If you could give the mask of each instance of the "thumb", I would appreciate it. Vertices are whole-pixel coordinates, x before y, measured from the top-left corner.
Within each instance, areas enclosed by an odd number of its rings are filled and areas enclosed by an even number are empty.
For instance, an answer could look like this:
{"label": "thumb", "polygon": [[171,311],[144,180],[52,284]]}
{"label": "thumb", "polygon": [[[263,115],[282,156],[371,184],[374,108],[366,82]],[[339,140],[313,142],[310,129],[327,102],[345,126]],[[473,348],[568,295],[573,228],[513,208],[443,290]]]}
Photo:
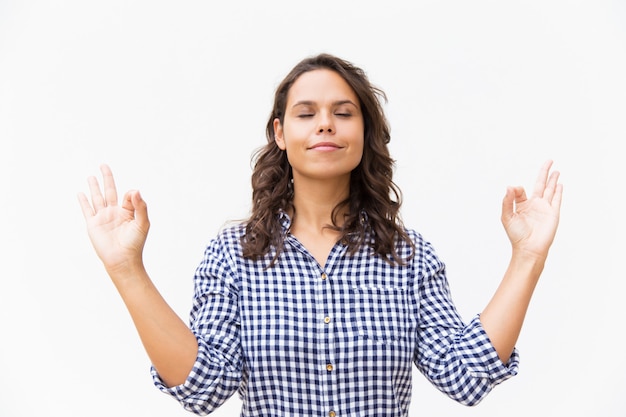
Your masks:
{"label": "thumb", "polygon": [[514,191],[513,187],[507,187],[505,195],[502,202],[502,208],[501,219],[502,223],[506,225],[512,217],[514,212],[515,191]]}

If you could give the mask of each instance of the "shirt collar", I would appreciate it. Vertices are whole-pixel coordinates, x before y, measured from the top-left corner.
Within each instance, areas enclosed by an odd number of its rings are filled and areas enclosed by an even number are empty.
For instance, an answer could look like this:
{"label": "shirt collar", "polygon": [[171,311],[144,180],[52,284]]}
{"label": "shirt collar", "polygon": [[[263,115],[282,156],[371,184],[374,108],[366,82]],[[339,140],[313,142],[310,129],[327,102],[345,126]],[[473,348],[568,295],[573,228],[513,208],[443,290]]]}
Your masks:
{"label": "shirt collar", "polygon": [[[292,220],[288,213],[284,209],[280,208],[278,212],[277,216],[282,229],[283,233],[287,234],[291,227]],[[366,228],[369,222],[369,218],[367,212],[363,209],[361,209],[359,217],[359,221],[362,227]]]}
{"label": "shirt collar", "polygon": [[278,212],[277,216],[282,229],[283,233],[287,234],[289,231],[291,226],[291,222],[292,222],[290,217],[286,212],[286,211],[281,208]]}

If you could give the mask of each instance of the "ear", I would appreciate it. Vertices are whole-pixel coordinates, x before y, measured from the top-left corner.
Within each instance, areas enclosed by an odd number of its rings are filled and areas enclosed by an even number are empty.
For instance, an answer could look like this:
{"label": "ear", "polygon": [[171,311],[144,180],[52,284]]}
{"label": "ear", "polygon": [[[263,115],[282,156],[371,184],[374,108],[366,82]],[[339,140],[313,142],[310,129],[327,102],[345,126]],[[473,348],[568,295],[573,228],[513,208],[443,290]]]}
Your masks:
{"label": "ear", "polygon": [[282,125],[280,122],[279,118],[275,118],[273,123],[274,133],[274,139],[277,145],[281,150],[285,150],[286,148],[284,138]]}

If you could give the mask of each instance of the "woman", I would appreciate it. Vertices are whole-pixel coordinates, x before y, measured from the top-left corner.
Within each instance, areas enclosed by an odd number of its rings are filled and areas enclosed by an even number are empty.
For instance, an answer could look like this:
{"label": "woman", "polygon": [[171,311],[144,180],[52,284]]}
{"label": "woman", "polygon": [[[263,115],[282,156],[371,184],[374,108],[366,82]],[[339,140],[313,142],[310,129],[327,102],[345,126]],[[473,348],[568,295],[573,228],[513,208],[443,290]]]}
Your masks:
{"label": "woman", "polygon": [[146,204],[137,190],[128,192],[119,205],[111,169],[103,165],[104,193],[94,177],[89,178],[91,201],[78,194],[91,241],[130,312],[153,366],[155,384],[198,415],[212,411],[239,389],[243,401],[242,416],[407,416],[410,401],[412,362],[440,390],[463,404],[475,405],[497,385],[517,373],[518,358],[515,346],[529,302],[557,229],[562,193],[558,171],[550,174],[551,162],[544,163],[530,199],[521,187],[508,187],[502,206],[502,221],[512,245],[512,257],[498,290],[482,312],[465,325],[451,301],[444,265],[420,234],[403,226],[399,218],[400,193],[391,179],[393,162],[388,153],[389,130],[380,102],[385,93],[372,86],[362,70],[334,56],[323,54],[300,61],[277,88],[274,107],[267,124],[267,145],[258,151],[253,176],[253,210],[247,222],[224,229],[209,245],[194,277],[195,295],[189,328],[170,308],[153,285],[142,263],[142,251],[149,227]]}

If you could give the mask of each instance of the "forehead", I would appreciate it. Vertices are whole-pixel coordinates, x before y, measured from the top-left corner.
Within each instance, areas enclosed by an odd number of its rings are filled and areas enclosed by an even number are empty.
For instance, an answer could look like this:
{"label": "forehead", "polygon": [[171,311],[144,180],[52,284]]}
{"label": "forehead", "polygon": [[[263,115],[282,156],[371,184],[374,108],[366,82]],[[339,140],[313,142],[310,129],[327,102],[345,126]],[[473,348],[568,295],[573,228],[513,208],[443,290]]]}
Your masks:
{"label": "forehead", "polygon": [[337,72],[327,69],[317,69],[303,73],[298,77],[291,87],[288,94],[288,103],[303,101],[323,102],[327,101],[350,100],[355,103],[359,102],[356,94],[347,82]]}

